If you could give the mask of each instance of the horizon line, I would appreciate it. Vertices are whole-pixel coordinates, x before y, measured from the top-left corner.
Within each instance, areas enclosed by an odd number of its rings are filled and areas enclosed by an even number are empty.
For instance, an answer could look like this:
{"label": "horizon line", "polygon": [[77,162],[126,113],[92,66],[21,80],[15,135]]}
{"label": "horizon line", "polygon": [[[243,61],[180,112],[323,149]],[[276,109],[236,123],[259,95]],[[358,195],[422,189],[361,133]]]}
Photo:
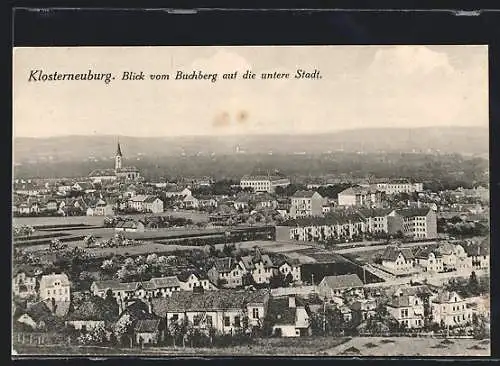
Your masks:
{"label": "horizon line", "polygon": [[14,139],[22,138],[27,139],[44,139],[57,138],[80,137],[109,137],[118,138],[122,137],[129,138],[158,138],[193,137],[236,137],[259,136],[309,136],[325,134],[334,134],[344,132],[349,132],[363,130],[410,130],[433,129],[445,129],[476,128],[481,129],[485,128],[489,130],[489,124],[485,126],[471,125],[453,126],[455,125],[437,126],[403,127],[392,126],[382,127],[365,127],[327,131],[307,132],[296,132],[298,133],[282,132],[254,133],[228,134],[190,134],[168,135],[135,136],[131,135],[115,134],[108,133],[100,134],[66,134],[47,136],[42,136],[38,137],[32,136],[13,136]]}

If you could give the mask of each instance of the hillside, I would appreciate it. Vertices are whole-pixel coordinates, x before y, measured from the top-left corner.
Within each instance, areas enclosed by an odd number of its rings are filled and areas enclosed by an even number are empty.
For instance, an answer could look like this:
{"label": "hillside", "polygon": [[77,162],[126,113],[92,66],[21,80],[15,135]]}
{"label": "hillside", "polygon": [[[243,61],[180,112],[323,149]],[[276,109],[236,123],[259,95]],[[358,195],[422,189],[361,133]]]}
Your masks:
{"label": "hillside", "polygon": [[[142,156],[157,157],[161,156],[198,155],[221,155],[233,153],[237,145],[247,154],[272,152],[282,154],[304,153],[311,154],[340,151],[349,152],[427,152],[456,153],[470,155],[488,155],[489,147],[488,129],[482,129],[466,127],[452,127],[448,128],[431,128],[403,129],[395,128],[350,130],[318,135],[260,135],[215,137],[217,136],[169,137],[136,137],[120,136],[124,157],[134,158]],[[64,136],[47,138],[15,138],[14,143],[14,159],[16,163],[43,161],[101,160],[112,157],[115,153],[117,136]]]}

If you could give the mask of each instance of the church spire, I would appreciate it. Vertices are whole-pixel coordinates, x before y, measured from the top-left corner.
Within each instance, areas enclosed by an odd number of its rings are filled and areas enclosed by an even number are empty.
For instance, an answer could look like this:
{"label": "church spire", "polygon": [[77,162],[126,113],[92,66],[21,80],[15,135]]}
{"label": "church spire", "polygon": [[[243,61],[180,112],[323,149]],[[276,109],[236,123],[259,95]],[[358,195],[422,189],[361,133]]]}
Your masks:
{"label": "church spire", "polygon": [[117,147],[116,156],[118,156],[122,157],[121,147],[120,146],[119,138],[118,137]]}

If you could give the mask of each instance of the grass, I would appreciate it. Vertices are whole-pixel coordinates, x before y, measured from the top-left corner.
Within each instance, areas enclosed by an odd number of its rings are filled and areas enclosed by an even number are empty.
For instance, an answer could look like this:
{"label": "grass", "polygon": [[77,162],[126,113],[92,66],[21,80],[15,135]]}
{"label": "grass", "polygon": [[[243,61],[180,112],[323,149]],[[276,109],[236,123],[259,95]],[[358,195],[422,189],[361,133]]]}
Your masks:
{"label": "grass", "polygon": [[371,342],[369,342],[364,345],[367,348],[374,348],[378,347],[378,345]]}
{"label": "grass", "polygon": [[385,344],[391,343],[395,343],[395,341],[390,339],[382,339],[380,342],[380,343]]}
{"label": "grass", "polygon": [[31,346],[23,345],[13,347],[19,355],[89,355],[124,356],[141,355],[152,356],[156,355],[193,356],[215,355],[220,356],[245,356],[268,355],[313,355],[322,354],[322,350],[338,346],[343,343],[347,342],[350,338],[314,337],[303,337],[301,338],[283,338],[255,339],[253,344],[218,348],[161,347],[147,348],[143,349],[137,348],[131,349],[127,348],[121,349],[117,348],[97,347],[62,346],[63,345],[49,346],[43,346],[35,345]]}

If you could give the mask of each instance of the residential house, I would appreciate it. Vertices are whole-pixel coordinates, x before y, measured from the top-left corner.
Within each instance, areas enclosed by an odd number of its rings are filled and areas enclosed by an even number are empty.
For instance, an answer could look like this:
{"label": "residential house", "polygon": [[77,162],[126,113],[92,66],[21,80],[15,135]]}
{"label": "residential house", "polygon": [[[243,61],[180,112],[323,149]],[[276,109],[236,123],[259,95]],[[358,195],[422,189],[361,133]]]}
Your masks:
{"label": "residential house", "polygon": [[165,324],[159,316],[158,318],[154,319],[144,319],[138,320],[135,324],[133,328],[134,335],[136,343],[140,345],[153,345],[157,344],[163,340],[165,331]]}
{"label": "residential house", "polygon": [[45,302],[41,301],[30,305],[29,304],[26,310],[21,312],[21,314],[17,317],[16,321],[29,327],[29,329],[36,331],[44,331],[49,330],[46,328],[50,328],[50,325],[54,323],[55,318],[53,313],[50,309]]}
{"label": "residential house", "polygon": [[391,195],[403,193],[423,192],[423,183],[414,183],[404,179],[396,180],[389,182],[377,183],[377,188],[382,191],[384,191],[387,195]]}
{"label": "residential house", "polygon": [[438,237],[437,232],[437,219],[436,212],[429,207],[424,207],[420,208],[411,208],[396,211],[398,216],[401,218],[401,231],[405,236],[416,239],[434,239]]}
{"label": "residential house", "polygon": [[313,216],[321,217],[323,214],[323,210],[322,208],[325,202],[325,200],[318,192],[314,191],[298,191],[291,197],[290,217],[293,218]]}
{"label": "residential house", "polygon": [[276,199],[270,195],[266,193],[261,193],[254,195],[252,198],[253,205],[255,209],[263,209],[268,208],[275,209],[278,205],[278,203]]}
{"label": "residential house", "polygon": [[198,199],[198,204],[199,208],[205,208],[203,209],[210,208],[216,208],[218,203],[217,204],[217,200],[211,197],[203,196],[199,196]]}
{"label": "residential house", "polygon": [[116,230],[114,231],[135,232],[144,232],[145,230],[145,225],[143,221],[139,220],[140,221],[132,220],[129,220],[125,221],[119,221],[116,225],[114,229]]}
{"label": "residential house", "polygon": [[208,272],[208,276],[211,282],[216,284],[220,284],[220,286],[232,288],[242,286],[243,284],[243,276],[245,272],[238,261],[231,257],[224,258],[216,258],[213,266]]}
{"label": "residential house", "polygon": [[66,325],[72,326],[75,330],[88,331],[100,326],[104,326],[108,323],[115,322],[118,318],[118,307],[115,309],[110,308],[103,298],[96,296],[88,296],[76,305],[74,310],[69,313],[67,318]]}
{"label": "residential house", "polygon": [[182,201],[183,207],[187,209],[198,209],[199,207],[199,200],[196,198],[190,195],[185,197],[184,197]]}
{"label": "residential house", "polygon": [[278,271],[286,278],[289,274],[292,278],[292,282],[299,283],[301,282],[301,264],[299,260],[295,258],[289,258],[287,257],[277,263]]}
{"label": "residential house", "polygon": [[267,314],[269,298],[269,292],[265,290],[250,291],[222,289],[216,292],[210,291],[201,293],[193,292],[177,292],[168,298],[158,298],[152,300],[152,309],[155,314],[165,319],[168,329],[172,323],[187,320],[194,328],[208,333],[211,328],[222,334],[231,334],[239,330],[246,330],[253,327],[262,328],[264,320]]}
{"label": "residential house", "polygon": [[87,216],[110,216],[114,214],[114,210],[113,205],[106,203],[103,199],[99,199],[96,204],[92,207],[89,207],[86,212]]}
{"label": "residential house", "polygon": [[179,189],[178,187],[174,186],[175,187],[171,187],[166,190],[165,195],[168,198],[179,198],[183,197],[192,196],[192,191],[188,188]]}
{"label": "residential house", "polygon": [[471,259],[472,269],[489,269],[490,265],[490,240],[489,236],[477,244],[477,242],[468,245],[465,249],[468,255]]}
{"label": "residential house", "polygon": [[91,193],[96,191],[93,186],[92,183],[88,182],[77,182],[72,186],[72,190],[80,192],[89,193]]}
{"label": "residential house", "polygon": [[93,170],[89,175],[89,179],[91,179],[93,183],[100,183],[114,181],[117,179],[114,169],[96,169],[98,170]]}
{"label": "residential house", "polygon": [[399,324],[407,328],[420,328],[424,326],[424,303],[423,299],[415,295],[403,294],[399,296],[396,295],[392,296],[386,306],[388,313],[397,320]]}
{"label": "residential house", "polygon": [[137,195],[127,200],[128,207],[133,209],[139,212],[160,213],[164,212],[164,204],[162,200],[157,197],[149,195]]}
{"label": "residential house", "polygon": [[12,280],[12,291],[14,295],[22,298],[26,298],[32,296],[36,296],[37,292],[36,285],[37,285],[36,278],[28,276],[25,272],[19,272]]}
{"label": "residential house", "polygon": [[53,199],[48,199],[46,203],[46,210],[54,212],[58,210],[58,204],[57,200]]}
{"label": "residential house", "polygon": [[400,272],[408,272],[412,271],[415,264],[415,259],[411,248],[400,248],[392,245],[385,248],[383,255],[382,253],[381,262],[382,266],[387,268],[393,271]]}
{"label": "residential house", "polygon": [[430,247],[431,248],[421,248],[417,249],[414,255],[415,260],[415,264],[419,265],[423,270],[425,272],[435,273],[439,273],[444,272],[444,265],[443,256],[440,251],[434,248]]}
{"label": "residential house", "polygon": [[[289,228],[288,231],[289,235],[287,240],[311,241],[315,242],[333,240],[348,240],[362,235],[366,230],[366,226],[365,219],[358,213],[348,213],[332,212],[323,217],[303,217],[293,220],[288,221]],[[282,235],[282,229],[280,229],[280,235]]]}
{"label": "residential house", "polygon": [[259,175],[255,176],[247,175],[242,177],[240,181],[240,185],[243,189],[247,188],[251,188],[255,192],[266,192],[271,193],[275,192],[277,187],[286,187],[291,184],[288,178],[266,175]]}
{"label": "residential house", "polygon": [[377,304],[374,298],[368,299],[358,299],[351,303],[350,308],[352,312],[352,315],[355,322],[360,323],[369,319],[373,317],[376,313]]}
{"label": "residential house", "polygon": [[247,194],[240,194],[234,201],[233,205],[236,210],[245,210],[249,208],[250,206],[250,196]]}
{"label": "residential house", "polygon": [[356,206],[377,207],[381,205],[383,197],[381,191],[368,187],[355,186],[346,189],[338,194],[338,206]]}
{"label": "residential house", "polygon": [[291,296],[282,298],[270,298],[268,309],[268,316],[272,318],[273,322],[272,333],[277,336],[286,337],[291,337],[310,336],[312,333],[310,315],[305,302],[301,299],[292,295]]}
{"label": "residential house", "polygon": [[344,275],[339,275],[325,276],[319,284],[318,287],[318,292],[321,298],[330,300],[334,297],[341,296],[347,292],[352,292],[358,295],[363,295],[363,283],[359,277],[355,274],[346,274]]}
{"label": "residential house", "polygon": [[45,300],[49,299],[58,302],[70,302],[70,289],[71,285],[69,279],[67,275],[63,273],[59,274],[53,273],[49,275],[43,275],[40,280],[39,291],[39,296],[40,300]]}
{"label": "residential house", "polygon": [[466,324],[472,321],[472,309],[467,306],[467,301],[455,292],[443,291],[437,296],[431,299],[432,318],[435,323],[443,325],[447,327],[453,327]]}
{"label": "residential house", "polygon": [[385,233],[385,234],[389,233],[389,216],[393,211],[392,209],[374,208],[369,209],[361,209],[358,211],[365,219],[366,227],[366,231],[370,233],[375,234]]}
{"label": "residential house", "polygon": [[217,288],[210,280],[205,274],[199,272],[197,273],[190,271],[184,272],[178,275],[180,285],[180,289],[186,291],[192,291],[197,288],[201,288],[204,290],[216,290]]}
{"label": "residential house", "polygon": [[245,271],[251,274],[253,279],[256,284],[269,283],[270,278],[275,274],[276,267],[271,260],[267,254],[262,255],[257,247],[254,254],[252,255],[241,257],[239,264]]}

